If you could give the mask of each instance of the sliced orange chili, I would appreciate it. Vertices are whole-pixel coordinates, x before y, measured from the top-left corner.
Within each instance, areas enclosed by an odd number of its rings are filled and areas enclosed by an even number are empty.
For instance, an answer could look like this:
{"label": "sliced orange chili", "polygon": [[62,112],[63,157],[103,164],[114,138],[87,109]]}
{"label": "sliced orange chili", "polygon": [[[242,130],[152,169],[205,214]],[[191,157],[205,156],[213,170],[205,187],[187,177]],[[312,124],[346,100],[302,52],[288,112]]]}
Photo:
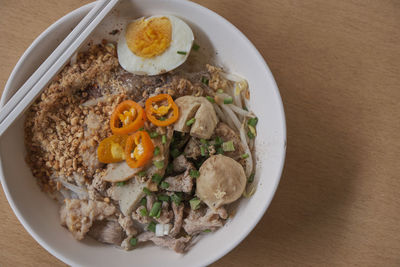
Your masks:
{"label": "sliced orange chili", "polygon": [[[156,126],[165,126],[169,125],[173,123],[178,120],[179,114],[179,108],[175,103],[170,95],[166,94],[160,94],[153,97],[147,98],[145,105],[145,109],[147,118]],[[167,105],[164,105],[166,101]],[[172,109],[172,112],[169,111]]]}
{"label": "sliced orange chili", "polygon": [[142,107],[137,103],[131,100],[126,100],[119,104],[116,108],[111,116],[110,123],[110,127],[113,133],[118,135],[129,134],[137,130],[142,127],[143,127],[144,123],[144,111]]}
{"label": "sliced orange chili", "polygon": [[101,141],[98,147],[97,151],[98,159],[100,162],[107,163],[112,163],[121,161],[125,159],[125,155],[124,150],[125,148],[128,135],[113,135],[111,136],[106,138]]}
{"label": "sliced orange chili", "polygon": [[146,131],[139,131],[129,136],[126,142],[125,151],[125,158],[128,165],[132,168],[136,168],[141,167],[145,165],[150,161],[153,156],[154,150],[154,146],[149,135]]}

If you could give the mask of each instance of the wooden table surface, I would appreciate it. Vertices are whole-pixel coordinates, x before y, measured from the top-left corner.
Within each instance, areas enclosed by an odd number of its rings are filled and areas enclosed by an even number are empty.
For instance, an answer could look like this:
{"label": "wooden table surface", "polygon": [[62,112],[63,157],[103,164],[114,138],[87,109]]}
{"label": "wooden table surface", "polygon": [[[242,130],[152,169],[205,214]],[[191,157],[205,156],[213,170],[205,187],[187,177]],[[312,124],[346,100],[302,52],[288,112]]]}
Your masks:
{"label": "wooden table surface", "polygon": [[[212,266],[400,266],[400,41],[400,0],[246,0],[198,0],[198,2],[222,15],[243,31],[261,52],[276,78],[283,100],[287,118],[288,146],[285,170],[279,188],[269,209],[253,232],[234,250]],[[0,0],[0,91],[4,86],[10,73],[19,58],[32,41],[55,20],[89,1],[69,0],[26,0],[20,1]],[[0,194],[0,266],[60,266],[64,265],[35,242],[17,220],[3,194]]]}

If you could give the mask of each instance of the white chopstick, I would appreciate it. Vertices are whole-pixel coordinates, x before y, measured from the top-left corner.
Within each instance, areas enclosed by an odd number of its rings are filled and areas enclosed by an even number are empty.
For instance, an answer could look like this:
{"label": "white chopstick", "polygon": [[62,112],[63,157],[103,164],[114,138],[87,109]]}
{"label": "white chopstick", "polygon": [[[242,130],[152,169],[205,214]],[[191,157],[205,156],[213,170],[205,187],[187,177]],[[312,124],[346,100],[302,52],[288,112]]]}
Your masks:
{"label": "white chopstick", "polygon": [[72,56],[87,39],[96,27],[113,8],[117,4],[119,0],[99,0],[94,7],[81,21],[42,64],[24,84],[13,96],[0,111],[0,137],[8,128],[30,105],[55,76],[65,65]]}

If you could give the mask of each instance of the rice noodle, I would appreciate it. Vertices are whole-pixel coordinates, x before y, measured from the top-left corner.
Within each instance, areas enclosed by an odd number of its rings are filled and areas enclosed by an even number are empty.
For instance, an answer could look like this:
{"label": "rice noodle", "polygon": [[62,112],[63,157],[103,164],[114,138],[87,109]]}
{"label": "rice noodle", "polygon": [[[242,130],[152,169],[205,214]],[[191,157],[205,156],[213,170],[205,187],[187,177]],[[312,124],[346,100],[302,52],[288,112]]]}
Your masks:
{"label": "rice noodle", "polygon": [[246,166],[245,171],[246,177],[250,177],[251,173],[252,173],[253,167],[252,154],[249,148],[246,138],[244,127],[245,124],[243,123],[239,131],[241,140],[245,148],[245,153],[249,154],[248,155],[248,156],[245,160]]}
{"label": "rice noodle", "polygon": [[235,114],[229,106],[222,104],[220,106],[224,112],[232,121],[238,131],[240,131],[241,125],[240,121],[239,120]]}
{"label": "rice noodle", "polygon": [[234,82],[238,82],[242,80],[244,80],[244,78],[236,74],[230,73],[220,72],[222,73],[220,73],[222,77],[226,79]]}
{"label": "rice noodle", "polygon": [[227,105],[236,113],[239,115],[241,115],[245,117],[257,117],[254,114],[254,113],[247,111],[241,108],[236,106],[236,105],[231,104]]}
{"label": "rice noodle", "polygon": [[226,116],[219,106],[217,104],[213,104],[215,110],[220,120],[225,123],[231,128],[233,129],[235,127],[233,123],[229,118],[230,117]]}

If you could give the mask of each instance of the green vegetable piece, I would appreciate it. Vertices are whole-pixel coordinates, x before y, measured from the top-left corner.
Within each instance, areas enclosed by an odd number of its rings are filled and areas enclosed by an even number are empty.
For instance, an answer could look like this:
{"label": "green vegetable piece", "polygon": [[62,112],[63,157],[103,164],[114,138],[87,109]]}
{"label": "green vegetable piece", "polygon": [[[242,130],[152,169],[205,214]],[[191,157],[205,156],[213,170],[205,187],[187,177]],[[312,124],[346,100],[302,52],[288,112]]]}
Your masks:
{"label": "green vegetable piece", "polygon": [[202,156],[206,156],[206,149],[203,144],[201,147],[200,145],[200,151]]}
{"label": "green vegetable piece", "polygon": [[144,177],[146,175],[146,171],[140,171],[137,175],[140,177]]}
{"label": "green vegetable piece", "polygon": [[218,136],[215,138],[215,145],[221,145],[223,142],[222,138]]}
{"label": "green vegetable piece", "polygon": [[248,125],[255,127],[256,126],[258,122],[258,118],[256,117],[254,118],[250,118],[248,121]]}
{"label": "green vegetable piece", "polygon": [[147,202],[147,201],[146,197],[143,197],[140,202],[142,204],[140,205],[146,206]]}
{"label": "green vegetable piece", "polygon": [[218,88],[217,93],[224,93],[224,90],[223,89],[219,89]]}
{"label": "green vegetable piece", "polygon": [[245,153],[246,154],[242,154],[241,157],[243,159],[245,159],[249,157],[249,154]]}
{"label": "green vegetable piece", "polygon": [[179,206],[182,200],[182,198],[176,193],[172,195],[171,196],[171,200],[178,206]]}
{"label": "green vegetable piece", "polygon": [[124,186],[125,185],[125,181],[121,182],[117,182],[116,185],[119,186]]}
{"label": "green vegetable piece", "polygon": [[197,119],[193,118],[189,120],[186,122],[187,127],[188,126],[192,125],[195,121]]}
{"label": "green vegetable piece", "polygon": [[219,147],[216,149],[216,153],[218,154],[222,154],[223,156],[224,152],[223,150],[222,147]]}
{"label": "green vegetable piece", "polygon": [[160,153],[160,149],[157,145],[154,150],[154,156],[156,156]]}
{"label": "green vegetable piece", "polygon": [[140,208],[140,212],[141,216],[145,217],[146,216],[148,215],[148,212],[146,208],[142,208],[141,210]]}
{"label": "green vegetable piece", "polygon": [[152,181],[156,183],[157,185],[160,184],[160,183],[163,178],[161,175],[156,173],[156,175],[155,173],[152,177]]}
{"label": "green vegetable piece", "polygon": [[170,153],[173,158],[179,157],[178,156],[182,153],[176,148],[175,148],[171,150]]}
{"label": "green vegetable piece", "polygon": [[209,80],[205,77],[204,76],[201,78],[201,82],[206,85],[208,86],[209,82]]}
{"label": "green vegetable piece", "polygon": [[132,246],[136,246],[137,244],[137,240],[138,242],[137,238],[134,238],[134,237],[129,240],[131,241],[129,241]]}
{"label": "green vegetable piece", "polygon": [[211,230],[210,229],[206,229],[202,231],[206,233],[211,232]]}
{"label": "green vegetable piece", "polygon": [[198,51],[200,47],[198,44],[194,43],[193,42],[192,48],[194,51]]}
{"label": "green vegetable piece", "polygon": [[163,182],[165,181],[161,182],[160,188],[161,187],[162,189],[166,189],[170,186],[168,182]]}
{"label": "green vegetable piece", "polygon": [[156,224],[156,223],[152,221],[148,224],[147,228],[149,231],[154,232],[155,232]]}
{"label": "green vegetable piece", "polygon": [[143,191],[146,195],[151,195],[151,191],[146,187],[145,188],[144,186]]}
{"label": "green vegetable piece", "polygon": [[247,134],[250,139],[254,139],[255,137],[255,135],[249,130],[247,133]]}
{"label": "green vegetable piece", "polygon": [[162,144],[166,144],[167,143],[167,139],[166,135],[162,135]]}
{"label": "green vegetable piece", "polygon": [[208,100],[212,103],[215,103],[215,99],[214,98],[210,96],[206,96],[207,100]]}
{"label": "green vegetable piece", "polygon": [[153,138],[151,139],[158,137],[159,134],[156,132],[150,132],[149,134],[150,138]]}
{"label": "green vegetable piece", "polygon": [[252,183],[254,181],[255,173],[252,173],[248,179],[248,183]]}
{"label": "green vegetable piece", "polygon": [[197,198],[194,198],[189,201],[189,202],[192,210],[196,210],[200,208],[200,206],[201,200]]}
{"label": "green vegetable piece", "polygon": [[184,51],[177,51],[177,54],[184,55],[186,55],[188,53]]}
{"label": "green vegetable piece", "polygon": [[227,152],[234,151],[235,151],[235,148],[232,140],[225,142],[222,144],[222,147],[223,151]]}
{"label": "green vegetable piece", "polygon": [[198,178],[200,176],[200,172],[197,170],[192,169],[189,173],[192,178]]}
{"label": "green vegetable piece", "polygon": [[232,97],[228,97],[230,98],[225,98],[224,100],[224,104],[232,104],[233,102],[233,101]]}
{"label": "green vegetable piece", "polygon": [[158,213],[161,209],[161,203],[160,201],[156,201],[153,205],[149,213],[149,216],[152,217],[156,217]]}
{"label": "green vegetable piece", "polygon": [[155,161],[153,162],[154,166],[158,167],[156,168],[158,169],[162,169],[164,166],[164,161],[162,160],[158,161]]}
{"label": "green vegetable piece", "polygon": [[165,195],[158,195],[157,198],[159,201],[169,202],[170,198],[169,196]]}

